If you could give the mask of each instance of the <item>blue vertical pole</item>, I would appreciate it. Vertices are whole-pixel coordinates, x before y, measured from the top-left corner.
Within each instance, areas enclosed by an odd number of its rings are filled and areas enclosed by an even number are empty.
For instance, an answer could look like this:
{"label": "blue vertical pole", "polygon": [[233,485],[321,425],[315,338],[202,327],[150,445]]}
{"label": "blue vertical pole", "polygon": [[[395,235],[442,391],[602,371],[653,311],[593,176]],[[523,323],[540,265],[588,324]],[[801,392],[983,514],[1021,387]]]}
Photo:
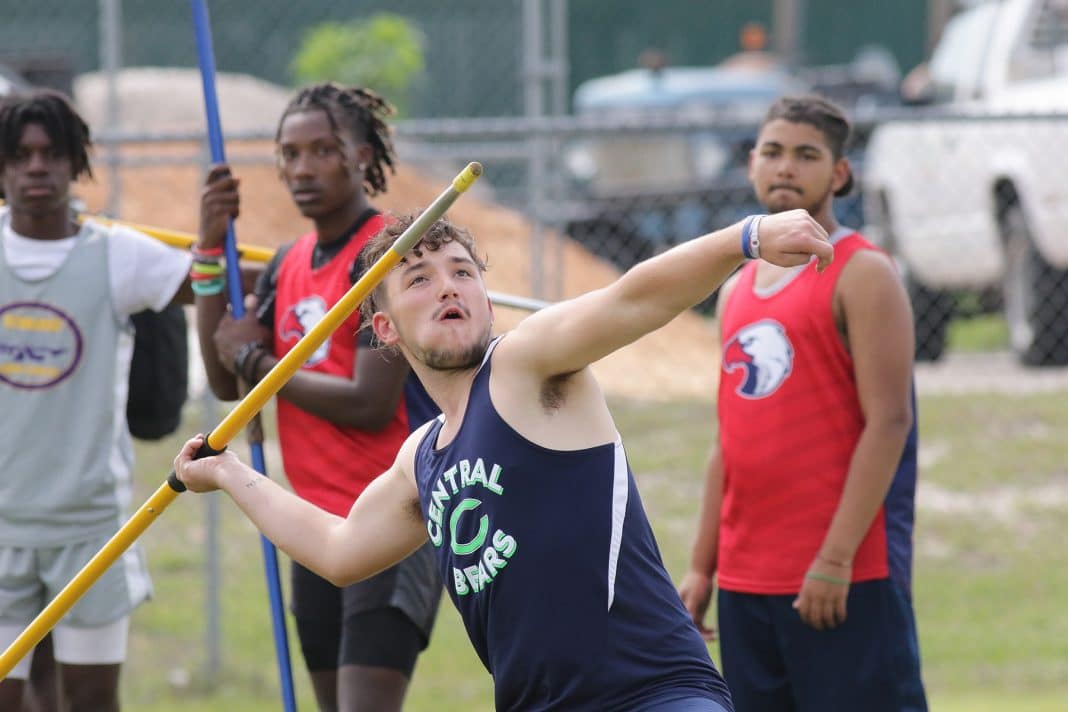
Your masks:
{"label": "blue vertical pole", "polygon": [[[225,158],[215,82],[215,69],[209,16],[205,0],[190,0],[203,90],[210,152],[213,163],[224,163]],[[272,618],[272,624],[285,712],[294,712],[296,707],[276,549],[266,537],[261,536],[261,540]],[[226,259],[228,300],[234,317],[241,318],[244,314],[244,303],[235,233],[231,220],[228,225],[224,248]],[[266,474],[262,442],[251,442],[251,457],[253,466],[258,472]]]}

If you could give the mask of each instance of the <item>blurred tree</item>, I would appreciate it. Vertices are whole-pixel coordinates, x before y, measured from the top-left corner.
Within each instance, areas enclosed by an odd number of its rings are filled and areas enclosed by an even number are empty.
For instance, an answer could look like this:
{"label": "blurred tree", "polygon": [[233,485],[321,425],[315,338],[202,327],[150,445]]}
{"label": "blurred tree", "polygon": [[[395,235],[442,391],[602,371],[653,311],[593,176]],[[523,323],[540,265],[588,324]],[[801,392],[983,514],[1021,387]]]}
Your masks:
{"label": "blurred tree", "polygon": [[330,80],[344,84],[366,87],[380,93],[396,106],[400,117],[406,114],[408,93],[415,81],[425,70],[423,33],[408,19],[399,15],[384,12],[344,22],[326,22],[311,27],[304,33],[300,47],[290,64],[290,74],[299,85]]}

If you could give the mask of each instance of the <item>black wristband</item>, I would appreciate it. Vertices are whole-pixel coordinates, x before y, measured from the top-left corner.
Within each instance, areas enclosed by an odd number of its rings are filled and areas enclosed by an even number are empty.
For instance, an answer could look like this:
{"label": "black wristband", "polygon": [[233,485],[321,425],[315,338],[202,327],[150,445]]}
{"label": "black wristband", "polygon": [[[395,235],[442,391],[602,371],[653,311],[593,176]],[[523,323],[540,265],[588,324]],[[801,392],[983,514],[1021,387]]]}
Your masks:
{"label": "black wristband", "polygon": [[254,358],[246,359],[249,362],[248,373],[244,374],[246,377],[245,381],[249,385],[255,385],[258,381],[257,375],[259,367],[264,358],[269,354],[266,348],[260,348]]}
{"label": "black wristband", "polygon": [[245,367],[250,357],[255,350],[262,348],[261,343],[252,341],[241,345],[235,355],[233,363],[235,375],[243,378],[245,374]]}

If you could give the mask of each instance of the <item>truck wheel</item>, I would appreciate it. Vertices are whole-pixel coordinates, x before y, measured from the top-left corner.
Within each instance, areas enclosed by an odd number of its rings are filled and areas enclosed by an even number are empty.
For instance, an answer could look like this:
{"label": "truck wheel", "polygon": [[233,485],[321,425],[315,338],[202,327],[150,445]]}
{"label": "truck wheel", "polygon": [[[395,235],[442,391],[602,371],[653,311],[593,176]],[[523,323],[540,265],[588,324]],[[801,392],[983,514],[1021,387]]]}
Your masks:
{"label": "truck wheel", "polygon": [[1008,326],[1010,343],[1014,352],[1023,363],[1036,366],[1068,364],[1068,270],[1060,270],[1049,264],[1035,248],[1025,214],[1018,202],[1013,202],[1004,207],[1001,214],[1001,226],[1005,240],[1006,265],[1003,289],[1004,310]]}
{"label": "truck wheel", "polygon": [[953,295],[948,292],[928,288],[906,275],[906,289],[913,308],[915,327],[915,360],[920,361],[937,361],[944,353],[948,325],[953,315],[954,307]]}

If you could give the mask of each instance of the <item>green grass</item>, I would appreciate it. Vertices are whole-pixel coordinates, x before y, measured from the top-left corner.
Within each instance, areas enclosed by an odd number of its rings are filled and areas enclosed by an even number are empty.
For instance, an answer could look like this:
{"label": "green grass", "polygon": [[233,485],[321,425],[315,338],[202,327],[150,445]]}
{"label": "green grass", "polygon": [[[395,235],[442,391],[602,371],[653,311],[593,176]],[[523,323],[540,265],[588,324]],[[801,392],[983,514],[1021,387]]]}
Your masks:
{"label": "green grass", "polygon": [[[934,712],[1048,712],[1068,708],[1068,618],[1061,610],[1068,594],[1068,468],[1064,435],[1068,430],[1067,393],[1015,397],[953,396],[920,398],[924,499],[917,518],[915,596],[925,675]],[[134,614],[130,659],[122,676],[126,709],[174,712],[281,709],[258,536],[226,498],[219,497],[223,578],[222,659],[218,669],[206,670],[204,604],[205,496],[187,494],[179,497],[143,538],[156,588],[156,599]],[[694,526],[705,452],[713,426],[713,407],[707,403],[654,404],[620,401],[612,404],[669,570],[677,580],[683,573]],[[407,708],[440,712],[492,709],[491,682],[470,647],[454,609],[445,600],[430,649],[420,659]],[[164,479],[179,441],[174,439],[157,445],[139,444],[140,472],[136,503],[142,502]],[[291,629],[294,670],[300,709],[316,708]]]}
{"label": "green grass", "polygon": [[947,348],[952,351],[971,352],[980,352],[1006,349],[1009,344],[1008,326],[1002,313],[988,313],[964,318],[956,318],[951,321],[948,327],[947,340]]}

